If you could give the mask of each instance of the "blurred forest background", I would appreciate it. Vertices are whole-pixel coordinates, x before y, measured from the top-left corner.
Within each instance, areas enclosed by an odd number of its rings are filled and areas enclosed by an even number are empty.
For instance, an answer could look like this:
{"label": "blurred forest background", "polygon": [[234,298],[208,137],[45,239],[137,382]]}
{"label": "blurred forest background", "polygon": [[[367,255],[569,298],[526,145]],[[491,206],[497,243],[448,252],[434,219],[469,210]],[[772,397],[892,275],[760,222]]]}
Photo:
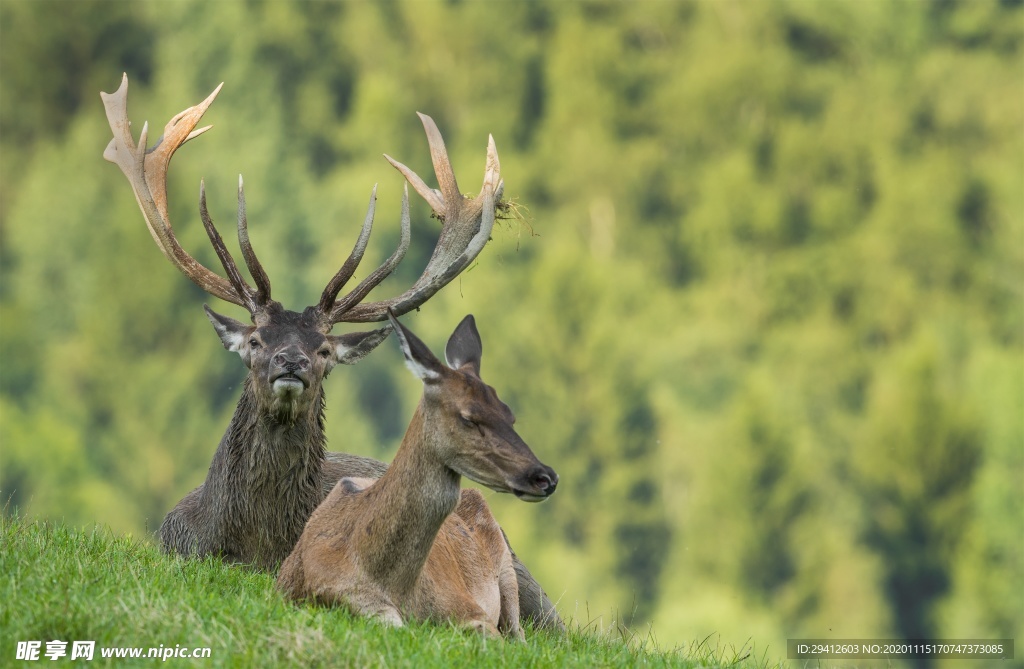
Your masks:
{"label": "blurred forest background", "polygon": [[[623,621],[673,646],[718,632],[727,643],[752,642],[780,657],[786,637],[1024,637],[1024,10],[1020,1],[776,2],[28,2],[3,0],[0,16],[0,259],[0,495],[10,512],[147,535],[182,495],[200,483],[238,397],[245,367],[222,347],[200,308],[203,302],[243,319],[245,314],[202,293],[160,257],[121,172],[100,158],[110,136],[98,93],[114,91],[127,70],[135,134],[148,119],[156,136],[169,118],[227,82],[205,119],[215,129],[178,152],[170,176],[170,214],[185,248],[211,267],[219,267],[197,217],[198,183],[204,175],[214,219],[231,232],[238,172],[245,175],[251,234],[279,298],[293,310],[312,303],[352,246],[373,184],[380,182],[376,231],[366,262],[372,269],[396,244],[402,179],[380,156],[385,151],[434,181],[417,110],[438,120],[464,191],[480,187],[488,132],[496,138],[508,195],[527,212],[525,221],[503,221],[475,267],[406,320],[436,351],[464,313],[476,314],[485,342],[484,374],[516,412],[522,436],[563,478],[558,495],[539,507],[487,493],[517,550],[569,617]],[[391,459],[421,392],[391,341],[358,366],[338,369],[327,383],[330,448]],[[412,252],[377,297],[400,293],[422,270],[440,227],[414,194]]]}

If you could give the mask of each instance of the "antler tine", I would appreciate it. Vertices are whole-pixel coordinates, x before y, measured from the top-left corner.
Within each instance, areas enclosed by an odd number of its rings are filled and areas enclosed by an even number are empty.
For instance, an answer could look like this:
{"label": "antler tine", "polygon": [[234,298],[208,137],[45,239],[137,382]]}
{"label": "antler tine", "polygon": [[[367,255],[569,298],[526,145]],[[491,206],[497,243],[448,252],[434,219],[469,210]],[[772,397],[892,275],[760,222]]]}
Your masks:
{"label": "antler tine", "polygon": [[361,261],[370,236],[375,212],[377,185],[375,184],[372,190],[367,212],[360,235],[349,256],[339,270],[329,282],[322,294],[318,309],[324,314],[329,316],[334,308],[337,296],[341,289],[353,275]]}
{"label": "antler tine", "polygon": [[337,304],[332,314],[332,322],[372,322],[386,319],[388,307],[400,315],[419,307],[472,263],[489,239],[495,216],[495,204],[500,198],[503,191],[503,183],[500,179],[500,164],[493,137],[489,135],[484,181],[479,195],[472,199],[464,197],[459,190],[441,135],[432,119],[424,114],[419,114],[427,136],[434,169],[441,190],[432,189],[411,169],[388,156],[387,160],[405,177],[408,182],[429,204],[437,217],[443,221],[437,244],[423,273],[410,289],[397,297],[382,301],[362,304],[357,303],[377,284],[372,284],[362,293],[363,284]]}
{"label": "antler tine", "polygon": [[237,231],[239,243],[247,267],[257,287],[255,298],[258,307],[267,304],[271,299],[271,286],[269,278],[258,259],[252,247],[248,232],[243,177],[239,174],[238,199],[238,214]]}
{"label": "antler tine", "polygon": [[462,197],[448,155],[443,138],[432,118],[424,114],[417,112],[427,136],[432,162],[441,193],[449,203],[461,201]]}
{"label": "antler tine", "polygon": [[137,146],[134,142],[127,113],[128,75],[124,74],[119,89],[111,94],[100,92],[113,137],[103,153],[105,159],[118,165],[129,181],[153,239],[165,256],[184,274],[205,291],[226,301],[248,308],[245,297],[227,280],[208,269],[183,250],[174,235],[168,214],[166,188],[167,169],[172,156],[181,145],[208,130],[211,126],[193,129],[224,86],[220,84],[204,101],[174,116],[165,126],[163,135],[152,149],[147,152],[148,124],[144,124]]}
{"label": "antler tine", "polygon": [[393,254],[379,267],[362,281],[357,287],[338,302],[330,313],[331,322],[336,323],[342,320],[345,313],[354,305],[359,303],[374,288],[390,275],[404,257],[410,245],[411,240],[409,198],[408,189],[406,184],[403,197],[401,220],[401,233],[399,245]]}
{"label": "antler tine", "polygon": [[[241,296],[245,306],[251,313],[255,313],[259,306],[256,298],[256,294],[243,278],[234,260],[227,249],[220,234],[216,229],[208,212],[205,191],[205,183],[201,179],[200,192],[200,215],[208,236],[236,293]],[[239,226],[241,232],[241,220]]]}

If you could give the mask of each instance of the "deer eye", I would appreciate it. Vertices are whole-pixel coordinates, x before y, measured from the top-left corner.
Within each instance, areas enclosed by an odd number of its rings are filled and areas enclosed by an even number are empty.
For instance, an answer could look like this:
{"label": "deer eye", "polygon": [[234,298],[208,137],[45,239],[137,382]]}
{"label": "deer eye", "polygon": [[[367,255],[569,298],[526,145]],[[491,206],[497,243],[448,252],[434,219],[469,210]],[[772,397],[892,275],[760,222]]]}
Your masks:
{"label": "deer eye", "polygon": [[326,359],[330,357],[331,353],[330,349],[326,348],[323,348],[318,351],[318,355],[323,358]]}
{"label": "deer eye", "polygon": [[249,343],[250,348],[255,349],[261,348],[261,344],[259,340],[255,338],[250,338]]}
{"label": "deer eye", "polygon": [[476,429],[482,437],[485,436],[484,428],[479,421],[467,416],[460,414],[460,421],[465,428],[470,429]]}

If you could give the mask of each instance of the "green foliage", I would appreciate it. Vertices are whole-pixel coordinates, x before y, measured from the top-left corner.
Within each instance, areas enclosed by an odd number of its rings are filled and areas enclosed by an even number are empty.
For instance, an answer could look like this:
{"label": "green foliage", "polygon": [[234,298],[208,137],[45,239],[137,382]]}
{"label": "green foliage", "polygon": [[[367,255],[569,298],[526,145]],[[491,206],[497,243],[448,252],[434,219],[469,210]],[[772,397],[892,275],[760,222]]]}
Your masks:
{"label": "green foliage", "polygon": [[[226,81],[206,119],[215,129],[182,150],[170,173],[170,214],[184,247],[212,267],[216,261],[195,214],[197,182],[205,175],[212,216],[224,230],[234,219],[234,174],[244,171],[251,235],[280,300],[293,309],[312,303],[351,247],[373,184],[379,182],[376,229],[365,263],[380,262],[397,243],[401,178],[379,157],[384,151],[428,176],[431,164],[414,110],[437,119],[464,191],[475,192],[488,132],[497,140],[507,192],[529,212],[526,222],[502,221],[477,265],[407,320],[435,348],[467,311],[476,315],[486,347],[483,374],[515,411],[522,436],[562,477],[558,495],[539,507],[487,493],[513,544],[565,613],[583,620],[610,611],[617,623],[652,623],[659,638],[676,642],[718,632],[730,643],[779,644],[793,636],[1024,636],[1024,572],[1024,262],[1023,9],[1019,2],[653,2],[119,3],[21,2],[0,3],[0,361],[0,494],[24,514],[139,533],[153,530],[177,499],[201,481],[237,398],[244,368],[220,347],[199,309],[206,297],[170,268],[154,247],[119,171],[99,158],[110,134],[96,92],[115,89],[123,70],[131,79],[130,116],[155,128]],[[327,386],[330,448],[390,458],[421,390],[387,342],[365,362],[335,371]],[[414,197],[413,248],[379,296],[404,290],[427,261],[439,226]],[[278,649],[315,643],[288,625]]]}
{"label": "green foliage", "polygon": [[868,434],[862,448],[852,454],[851,472],[864,501],[864,535],[867,546],[883,555],[885,595],[892,603],[902,638],[934,638],[939,630],[932,618],[934,600],[949,592],[953,559],[969,520],[970,490],[980,458],[980,433],[968,408],[958,404],[952,391],[956,378],[941,378],[936,367],[936,354],[926,342],[915,346],[894,361],[887,377],[880,378],[872,398],[878,405],[867,427]]}
{"label": "green foliage", "polygon": [[217,667],[284,666],[377,667],[524,666],[539,667],[767,667],[769,662],[705,644],[694,644],[690,650],[660,651],[652,639],[620,638],[575,626],[564,638],[528,630],[528,643],[502,643],[449,627],[415,623],[401,630],[385,627],[335,609],[295,606],[276,593],[272,577],[229,566],[213,559],[187,561],[162,555],[152,545],[96,528],[87,531],[5,517],[0,520],[0,565],[6,577],[0,591],[5,601],[18,604],[0,611],[0,654],[12,661],[18,641],[37,640],[52,641],[96,641],[93,661],[75,663],[87,666],[124,666],[125,660],[101,659],[101,648],[122,647],[210,648],[210,657],[201,662]]}
{"label": "green foliage", "polygon": [[0,134],[4,139],[4,150],[0,162],[0,216],[6,219],[8,205],[15,196],[17,185],[37,143],[61,134],[83,106],[91,110],[97,88],[107,81],[106,69],[127,69],[135,80],[147,83],[153,74],[152,50],[154,26],[142,18],[138,9],[127,3],[112,5],[94,0],[79,2],[30,3],[4,1],[0,6],[0,23],[3,27],[4,45],[0,52],[0,69],[3,73],[4,94],[0,100]]}

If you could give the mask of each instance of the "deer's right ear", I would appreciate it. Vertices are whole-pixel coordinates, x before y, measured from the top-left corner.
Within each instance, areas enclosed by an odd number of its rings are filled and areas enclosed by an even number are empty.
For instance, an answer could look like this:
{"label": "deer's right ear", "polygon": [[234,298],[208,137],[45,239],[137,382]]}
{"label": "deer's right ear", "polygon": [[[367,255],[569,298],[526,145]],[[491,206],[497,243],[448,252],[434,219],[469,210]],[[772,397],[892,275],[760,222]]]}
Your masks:
{"label": "deer's right ear", "polygon": [[218,314],[210,309],[207,305],[203,305],[207,316],[213,325],[226,350],[238,352],[244,358],[244,348],[248,337],[254,329],[253,325],[248,325],[234,319]]}
{"label": "deer's right ear", "polygon": [[444,366],[433,354],[425,344],[409,330],[401,324],[389,308],[388,315],[406,361],[406,365],[414,375],[421,379],[425,383],[434,383],[440,380]]}

